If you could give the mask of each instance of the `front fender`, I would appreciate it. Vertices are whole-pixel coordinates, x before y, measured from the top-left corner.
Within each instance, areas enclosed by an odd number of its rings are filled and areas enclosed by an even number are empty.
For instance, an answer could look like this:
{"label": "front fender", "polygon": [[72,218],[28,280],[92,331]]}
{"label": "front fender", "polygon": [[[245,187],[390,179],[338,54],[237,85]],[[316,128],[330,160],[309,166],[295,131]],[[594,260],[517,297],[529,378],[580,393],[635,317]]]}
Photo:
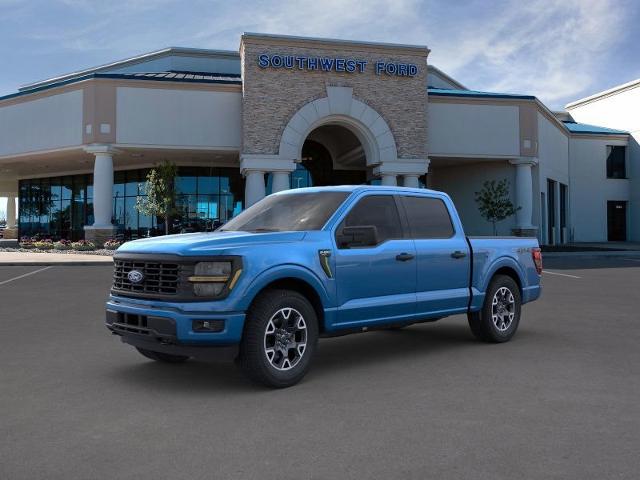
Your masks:
{"label": "front fender", "polygon": [[310,285],[315,290],[321,301],[322,305],[325,309],[332,304],[331,298],[322,280],[311,270],[298,264],[285,264],[272,267],[262,272],[254,278],[242,293],[242,299],[238,304],[240,310],[246,311],[257,294],[261,291],[268,285],[278,280],[291,278],[303,281]]}

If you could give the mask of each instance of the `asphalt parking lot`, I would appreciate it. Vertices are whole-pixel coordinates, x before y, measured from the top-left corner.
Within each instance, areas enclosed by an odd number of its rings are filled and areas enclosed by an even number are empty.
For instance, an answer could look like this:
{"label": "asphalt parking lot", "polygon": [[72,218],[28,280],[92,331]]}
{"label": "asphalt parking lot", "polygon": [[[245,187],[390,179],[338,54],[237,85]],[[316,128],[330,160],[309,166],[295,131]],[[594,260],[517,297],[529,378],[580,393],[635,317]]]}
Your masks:
{"label": "asphalt parking lot", "polygon": [[520,330],[511,343],[491,346],[474,341],[462,316],[396,331],[376,332],[322,340],[312,371],[298,387],[275,391],[251,385],[231,363],[191,363],[163,366],[148,360],[109,334],[103,326],[103,305],[110,283],[111,267],[0,267],[0,479],[223,479],[227,478],[400,479],[570,479],[639,478],[640,462],[640,259],[574,258],[569,261],[546,259],[543,299],[524,307]]}

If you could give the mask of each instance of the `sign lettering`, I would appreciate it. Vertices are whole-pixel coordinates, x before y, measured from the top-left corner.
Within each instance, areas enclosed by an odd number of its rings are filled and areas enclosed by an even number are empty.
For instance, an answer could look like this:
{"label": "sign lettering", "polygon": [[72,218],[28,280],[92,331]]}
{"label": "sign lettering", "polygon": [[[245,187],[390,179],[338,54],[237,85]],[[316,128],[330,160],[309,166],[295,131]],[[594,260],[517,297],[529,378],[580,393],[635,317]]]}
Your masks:
{"label": "sign lettering", "polygon": [[[295,69],[305,71],[316,71],[348,73],[355,73],[359,74],[364,73],[367,69],[368,61],[359,59],[332,57],[312,57],[288,55],[270,54],[260,54],[258,57],[258,66],[263,69],[271,68],[276,69],[287,69],[291,70]],[[409,63],[402,63],[379,61],[374,62],[374,73],[379,76],[384,75],[388,76],[413,77],[418,74],[418,69],[417,65]]]}

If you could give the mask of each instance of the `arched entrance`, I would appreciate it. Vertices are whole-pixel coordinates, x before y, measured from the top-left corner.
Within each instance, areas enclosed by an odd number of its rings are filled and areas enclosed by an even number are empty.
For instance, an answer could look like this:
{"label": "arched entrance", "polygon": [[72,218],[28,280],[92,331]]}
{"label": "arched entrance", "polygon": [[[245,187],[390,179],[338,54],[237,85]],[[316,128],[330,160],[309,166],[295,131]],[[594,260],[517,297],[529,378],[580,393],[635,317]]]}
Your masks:
{"label": "arched entrance", "polygon": [[[279,147],[276,154],[245,153],[241,155],[240,168],[246,179],[245,206],[249,206],[263,198],[267,194],[293,188],[314,185],[362,184],[368,182],[386,185],[397,185],[400,180],[404,186],[418,187],[418,177],[426,172],[428,163],[427,159],[413,158],[399,159],[394,135],[384,118],[367,104],[353,97],[351,87],[327,86],[327,97],[316,99],[304,105],[291,116],[281,134]],[[264,174],[268,173],[265,187]]]}
{"label": "arched entrance", "polygon": [[368,179],[366,161],[362,145],[357,137],[348,129],[340,125],[328,124],[319,127],[311,131],[304,142],[302,148],[300,165],[308,172],[313,186],[320,186],[354,184],[365,184]]}

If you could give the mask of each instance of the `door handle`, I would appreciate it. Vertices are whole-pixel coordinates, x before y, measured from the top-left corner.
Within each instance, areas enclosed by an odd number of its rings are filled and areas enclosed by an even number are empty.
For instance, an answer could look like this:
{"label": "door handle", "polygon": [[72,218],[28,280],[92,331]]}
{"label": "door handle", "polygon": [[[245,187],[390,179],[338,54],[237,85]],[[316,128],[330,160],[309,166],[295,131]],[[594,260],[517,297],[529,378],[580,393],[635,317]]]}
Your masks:
{"label": "door handle", "polygon": [[452,253],[451,252],[451,257],[455,259],[458,259],[466,257],[467,254],[464,252],[460,251],[456,251]]}
{"label": "door handle", "polygon": [[396,258],[397,261],[408,261],[413,259],[414,257],[414,255],[406,253],[403,252],[403,253],[397,255]]}

